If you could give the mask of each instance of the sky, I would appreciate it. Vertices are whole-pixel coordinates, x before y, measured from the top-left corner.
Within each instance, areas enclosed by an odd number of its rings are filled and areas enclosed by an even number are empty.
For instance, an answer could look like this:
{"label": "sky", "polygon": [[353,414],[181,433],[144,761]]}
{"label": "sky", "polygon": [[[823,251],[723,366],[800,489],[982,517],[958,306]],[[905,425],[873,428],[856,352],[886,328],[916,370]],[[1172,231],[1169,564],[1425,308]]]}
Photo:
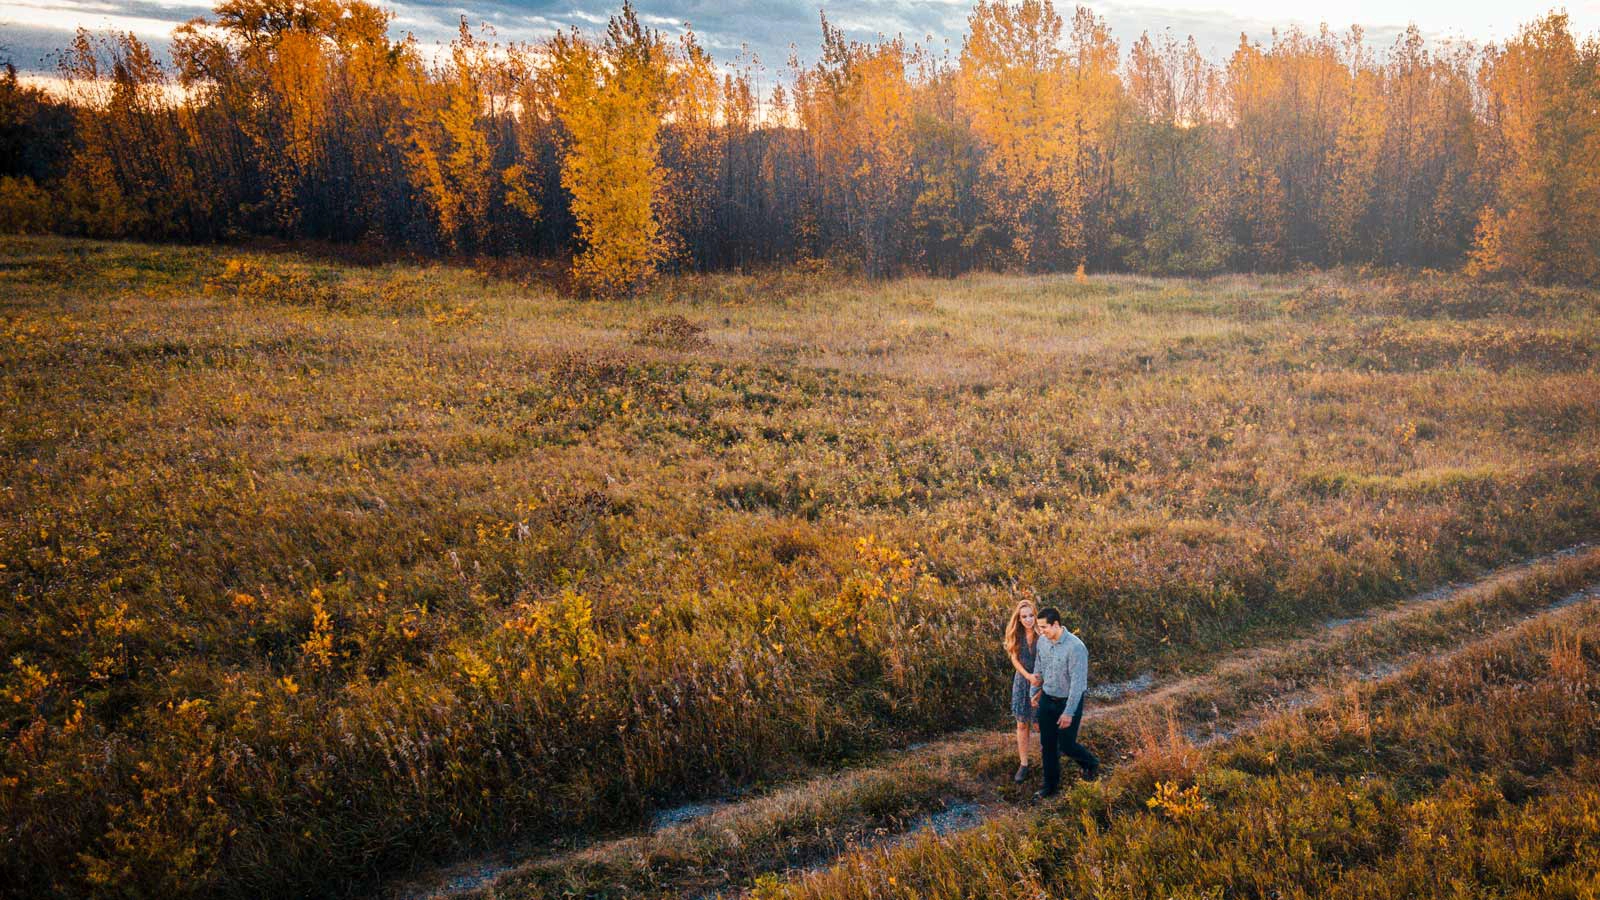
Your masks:
{"label": "sky", "polygon": [[[1339,32],[1360,23],[1375,50],[1386,48],[1412,22],[1431,40],[1499,41],[1514,34],[1519,26],[1553,9],[1565,8],[1579,36],[1600,34],[1600,0],[1497,0],[1344,0],[1311,4],[1266,0],[1159,0],[1159,5],[1110,0],[1086,4],[1107,20],[1124,50],[1144,31],[1195,37],[1206,56],[1223,62],[1243,33],[1265,43],[1274,30],[1297,24],[1311,29],[1324,22]],[[806,62],[814,58],[819,39],[819,8],[852,39],[901,34],[908,40],[958,52],[972,0],[635,0],[643,21],[674,35],[688,21],[717,61],[730,62],[742,52],[752,53],[776,78],[793,52]],[[212,0],[0,0],[0,60],[8,58],[24,72],[48,72],[54,68],[52,53],[67,45],[75,29],[132,31],[165,54],[168,34],[177,23],[209,13]],[[566,26],[602,29],[607,16],[620,7],[621,0],[379,0],[394,12],[393,35],[412,33],[427,47],[449,41],[464,14],[472,26],[489,23],[503,40],[534,40]],[[1073,0],[1057,0],[1057,9],[1070,18]]]}

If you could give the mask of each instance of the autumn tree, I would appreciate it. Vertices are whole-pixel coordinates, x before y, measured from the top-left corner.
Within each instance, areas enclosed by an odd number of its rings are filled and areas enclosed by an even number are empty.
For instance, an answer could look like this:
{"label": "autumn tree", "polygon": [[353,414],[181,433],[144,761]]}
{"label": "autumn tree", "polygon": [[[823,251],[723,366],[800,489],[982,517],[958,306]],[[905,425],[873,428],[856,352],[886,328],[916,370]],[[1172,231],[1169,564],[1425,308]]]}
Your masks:
{"label": "autumn tree", "polygon": [[1474,114],[1470,47],[1458,46],[1429,50],[1417,28],[1411,26],[1397,40],[1384,67],[1383,138],[1374,203],[1365,223],[1367,230],[1378,236],[1378,245],[1363,257],[1383,263],[1442,266],[1459,265],[1471,245],[1473,212],[1483,204],[1478,168],[1481,127]]}
{"label": "autumn tree", "polygon": [[404,106],[398,141],[404,148],[405,167],[417,196],[422,199],[444,245],[455,250],[481,251],[501,246],[516,246],[515,235],[526,231],[539,218],[541,207],[536,181],[538,164],[519,158],[513,111],[519,81],[526,76],[520,55],[501,56],[486,41],[473,35],[463,17],[447,62],[430,73],[413,60],[399,80]]}
{"label": "autumn tree", "polygon": [[1473,175],[1477,162],[1478,128],[1473,116],[1468,47],[1432,53],[1415,27],[1405,30],[1381,64],[1363,48],[1360,29],[1353,30],[1346,43],[1351,86],[1349,102],[1331,154],[1325,231],[1337,260],[1441,265],[1458,263],[1470,238],[1469,228],[1478,193]]}
{"label": "autumn tree", "polygon": [[669,80],[668,50],[662,35],[641,25],[631,5],[624,5],[621,15],[611,18],[604,41],[595,45],[574,31],[557,34],[548,45],[556,108],[568,138],[562,163],[562,184],[570,196],[580,249],[572,263],[574,281],[585,289],[604,296],[630,293],[651,279],[668,249],[658,212],[663,199],[663,171],[659,163],[659,140]]}
{"label": "autumn tree", "polygon": [[[389,13],[363,0],[223,0],[212,20],[198,19],[177,30],[173,50],[186,88],[194,93],[189,106],[198,145],[216,147],[214,165],[231,168],[252,198],[235,205],[253,216],[244,226],[284,234],[349,239],[362,236],[368,224],[363,212],[373,200],[405,182],[389,137],[397,105],[374,91],[393,92],[397,67],[403,64],[407,49],[387,41]],[[381,159],[389,164],[375,168],[369,163]]]}
{"label": "autumn tree", "polygon": [[1542,279],[1593,280],[1600,277],[1600,43],[1592,39],[1580,47],[1569,32],[1567,16],[1557,12],[1526,26],[1503,47],[1491,52],[1480,73],[1491,137],[1492,200],[1481,210],[1471,262],[1472,271],[1486,273],[1519,273]]}
{"label": "autumn tree", "polygon": [[911,125],[914,197],[910,208],[908,254],[924,270],[939,274],[952,275],[992,262],[1004,249],[1004,230],[982,197],[983,153],[973,129],[970,116],[959,100],[956,69],[925,54],[920,61]]}
{"label": "autumn tree", "polygon": [[1371,227],[1377,205],[1387,186],[1380,181],[1386,132],[1386,87],[1383,71],[1370,61],[1361,30],[1354,28],[1347,40],[1351,73],[1350,99],[1337,132],[1330,159],[1331,175],[1324,204],[1324,232],[1328,241],[1331,258],[1338,261],[1369,259],[1377,250],[1379,239]]}
{"label": "autumn tree", "polygon": [[1182,44],[1165,34],[1159,42],[1146,33],[1132,46],[1126,69],[1126,91],[1130,108],[1122,142],[1122,192],[1116,214],[1115,262],[1141,270],[1162,273],[1209,273],[1224,268],[1227,255],[1222,233],[1225,192],[1222,146],[1219,139],[1216,109],[1221,88],[1219,72],[1201,56],[1193,38]]}
{"label": "autumn tree", "polygon": [[1117,158],[1121,140],[1121,126],[1125,119],[1125,98],[1118,72],[1119,48],[1105,20],[1085,6],[1076,7],[1067,38],[1070,98],[1066,105],[1070,112],[1074,152],[1072,160],[1073,182],[1082,194],[1075,204],[1084,220],[1093,226],[1083,230],[1080,255],[1063,261],[1071,266],[1085,260],[1099,267],[1108,262],[1110,228],[1105,227],[1117,189]]}
{"label": "autumn tree", "polygon": [[1344,45],[1325,27],[1312,36],[1294,27],[1264,47],[1242,39],[1226,66],[1225,111],[1229,126],[1232,198],[1231,236],[1237,249],[1232,264],[1244,268],[1275,268],[1291,262],[1330,262],[1326,204],[1332,193],[1332,158],[1341,127],[1348,117],[1351,87],[1350,69],[1342,55]]}
{"label": "autumn tree", "polygon": [[75,147],[62,183],[71,229],[95,236],[121,236],[137,232],[156,237],[175,236],[196,211],[192,204],[198,197],[192,186],[193,169],[186,164],[166,94],[168,75],[147,46],[130,32],[98,39],[80,28],[69,51],[60,58],[59,71],[76,106],[83,110]]}
{"label": "autumn tree", "polygon": [[1242,38],[1223,67],[1205,61],[1192,39],[1143,35],[1123,60],[1106,22],[1084,7],[1064,19],[1047,0],[979,0],[958,55],[937,55],[897,37],[854,42],[824,16],[820,58],[770,85],[753,56],[716,61],[688,28],[673,39],[644,27],[628,5],[599,37],[572,30],[534,45],[501,45],[467,28],[436,58],[412,39],[390,40],[390,13],[366,0],[222,0],[213,14],[176,30],[170,67],[133,35],[79,35],[61,57],[69,102],[50,104],[0,72],[0,228],[191,240],[227,240],[255,234],[401,246],[430,253],[572,255],[574,283],[595,294],[627,294],[667,265],[711,269],[833,257],[878,278],[909,270],[951,274],[982,266],[1066,271],[1078,267],[1176,273],[1354,263],[1448,266],[1545,279],[1595,279],[1600,262],[1600,42],[1574,38],[1564,15],[1545,16],[1501,47],[1428,43],[1414,27],[1376,53],[1362,32],[1290,29],[1261,44]]}
{"label": "autumn tree", "polygon": [[14,66],[8,62],[0,66],[0,176],[26,177],[37,182],[44,182],[59,174],[62,161],[52,152],[67,140],[72,128],[72,107],[43,89],[23,83]]}
{"label": "autumn tree", "polygon": [[692,31],[686,31],[677,43],[664,88],[666,121],[661,140],[661,164],[664,174],[660,215],[669,256],[699,264],[708,259],[714,221],[714,207],[730,134],[723,128],[723,77]]}
{"label": "autumn tree", "polygon": [[808,142],[817,188],[822,243],[857,257],[868,274],[879,277],[891,273],[897,261],[896,244],[910,195],[911,147],[910,131],[912,87],[908,76],[908,51],[900,38],[871,44],[849,41],[822,16],[823,52],[815,66],[797,72],[794,88],[795,111]]}
{"label": "autumn tree", "polygon": [[55,226],[58,212],[45,186],[61,174],[62,161],[54,151],[65,144],[72,132],[72,107],[41,89],[21,83],[15,68],[9,62],[0,67],[0,231],[15,233],[47,230]]}
{"label": "autumn tree", "polygon": [[985,199],[992,212],[1010,227],[1012,251],[1022,264],[1037,267],[1058,263],[1082,242],[1081,187],[1074,164],[1079,152],[1079,99],[1072,87],[1071,61],[1062,46],[1063,21],[1049,0],[1027,0],[1014,6],[1002,0],[980,0],[968,17],[969,32],[962,46],[956,94],[984,151]]}
{"label": "autumn tree", "polygon": [[709,267],[743,267],[754,263],[784,260],[790,258],[798,236],[793,219],[795,191],[793,167],[785,162],[799,142],[786,121],[786,96],[781,90],[764,104],[758,98],[759,61],[747,55],[723,74],[722,93],[720,172],[717,181],[710,228],[693,250],[697,263]]}

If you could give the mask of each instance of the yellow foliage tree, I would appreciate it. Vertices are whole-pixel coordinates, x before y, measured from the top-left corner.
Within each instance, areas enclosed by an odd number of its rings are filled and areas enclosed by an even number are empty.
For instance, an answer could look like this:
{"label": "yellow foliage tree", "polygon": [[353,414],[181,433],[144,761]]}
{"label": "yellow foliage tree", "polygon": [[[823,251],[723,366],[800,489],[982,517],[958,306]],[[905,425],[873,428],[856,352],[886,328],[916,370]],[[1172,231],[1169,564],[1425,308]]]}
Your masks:
{"label": "yellow foliage tree", "polygon": [[970,14],[957,77],[957,97],[985,151],[986,199],[995,216],[1013,229],[1013,249],[1024,264],[1045,264],[1056,247],[1070,247],[1080,242],[1077,214],[1078,191],[1073,164],[1078,152],[1078,95],[1072,88],[1071,62],[1061,45],[1064,23],[1049,0],[1026,0],[1015,7],[1004,0],[981,0]]}
{"label": "yellow foliage tree", "polygon": [[690,30],[681,37],[669,74],[665,113],[670,122],[663,144],[664,193],[659,213],[668,253],[675,257],[689,255],[693,244],[704,241],[711,222],[714,192],[726,152],[726,132],[721,126],[723,115],[723,80],[714,62]]}
{"label": "yellow foliage tree", "polygon": [[451,45],[451,63],[434,77],[427,76],[415,62],[408,70],[404,93],[407,109],[403,143],[407,165],[416,187],[434,216],[439,233],[456,250],[484,244],[488,238],[489,217],[498,184],[482,109],[485,97],[495,96],[489,83],[496,75],[484,44],[471,34],[463,17],[457,39]]}
{"label": "yellow foliage tree", "polygon": [[1099,164],[1119,113],[1121,85],[1117,72],[1118,49],[1104,22],[1086,8],[1077,8],[1069,31],[1049,0],[1023,0],[1015,6],[1003,0],[980,0],[970,15],[957,76],[958,99],[986,153],[984,165],[991,177],[985,190],[991,211],[1013,229],[1013,250],[1026,266],[1044,266],[1081,263],[1085,241],[1083,212],[1091,191],[1103,198],[1107,188],[1102,179],[1109,169]]}
{"label": "yellow foliage tree", "polygon": [[1344,260],[1361,258],[1373,236],[1363,225],[1378,186],[1378,176],[1384,140],[1382,83],[1380,73],[1369,68],[1358,66],[1354,77],[1352,99],[1339,131],[1331,161],[1334,171],[1328,202],[1328,237],[1337,256]]}
{"label": "yellow foliage tree", "polygon": [[[216,7],[214,20],[196,19],[176,29],[173,55],[181,70],[183,86],[195,100],[187,126],[193,131],[195,150],[237,166],[236,158],[247,154],[257,171],[243,178],[259,177],[265,196],[257,205],[272,228],[284,234],[302,233],[312,220],[327,227],[328,210],[341,202],[331,194],[327,181],[333,157],[372,161],[389,135],[371,124],[386,104],[375,95],[390,86],[395,59],[405,57],[386,40],[390,13],[364,0],[224,0]],[[214,132],[222,129],[231,139],[225,145]]]}
{"label": "yellow foliage tree", "polygon": [[668,50],[659,33],[641,26],[631,5],[624,5],[621,15],[611,18],[605,40],[597,47],[575,32],[555,35],[549,45],[556,111],[567,134],[561,181],[568,194],[581,248],[571,264],[574,281],[582,288],[599,295],[612,296],[634,292],[652,278],[667,249],[657,212],[663,196],[663,174],[659,162],[659,141],[669,69]]}

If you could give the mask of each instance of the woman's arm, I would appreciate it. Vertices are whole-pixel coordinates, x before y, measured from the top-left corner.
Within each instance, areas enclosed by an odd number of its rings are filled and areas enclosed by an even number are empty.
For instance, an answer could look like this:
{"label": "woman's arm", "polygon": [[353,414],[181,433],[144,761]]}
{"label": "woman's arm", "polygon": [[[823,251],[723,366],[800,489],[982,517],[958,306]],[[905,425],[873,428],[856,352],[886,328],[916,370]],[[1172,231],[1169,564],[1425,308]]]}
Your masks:
{"label": "woman's arm", "polygon": [[1020,663],[1020,659],[1015,652],[1008,649],[1008,656],[1016,672],[1036,688],[1042,683],[1042,677],[1029,671]]}
{"label": "woman's arm", "polygon": [[1020,660],[1016,652],[1008,648],[1008,656],[1016,672],[1026,678],[1030,678],[1031,674],[1020,662]]}

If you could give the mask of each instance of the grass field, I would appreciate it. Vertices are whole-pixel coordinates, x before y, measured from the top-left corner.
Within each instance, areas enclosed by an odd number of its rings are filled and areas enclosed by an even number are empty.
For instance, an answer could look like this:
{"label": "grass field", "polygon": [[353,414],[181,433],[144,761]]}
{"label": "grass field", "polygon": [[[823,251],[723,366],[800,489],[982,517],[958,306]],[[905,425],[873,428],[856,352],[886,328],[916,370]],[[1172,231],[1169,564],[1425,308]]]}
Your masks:
{"label": "grass field", "polygon": [[[662,806],[774,785],[977,724],[1003,726],[1008,677],[998,632],[1018,593],[1057,604],[1090,645],[1097,681],[1171,676],[1440,584],[1600,536],[1600,292],[1475,283],[1447,275],[1349,272],[1203,280],[984,276],[869,283],[828,272],[677,278],[631,303],[572,301],[509,269],[351,267],[297,256],[10,237],[0,247],[0,662],[0,891],[20,895],[348,894],[488,847],[569,845],[631,831]],[[1214,813],[1178,822],[1151,809],[1136,835],[1085,806],[1098,838],[1190,850],[1283,791],[1333,799],[1344,757],[1242,740],[1240,752],[1319,761],[1246,785],[1227,772],[1256,770],[1228,756],[1168,779]],[[835,875],[757,890],[893,894],[899,886],[845,861]],[[1481,803],[1469,769],[1424,772],[1447,803]],[[1422,780],[1405,773],[1361,802],[1392,813]],[[1394,723],[1445,721],[1405,700]],[[1577,779],[1585,744],[1549,766]],[[1475,735],[1492,726],[1464,718],[1439,733]],[[870,820],[856,800],[817,814]],[[1581,817],[1586,796],[1549,784]],[[1127,889],[1156,877],[1129,861]],[[1027,847],[1068,840],[1050,824]],[[1017,874],[997,860],[980,869],[999,881]],[[952,853],[920,840],[896,853]],[[1194,896],[1223,881],[1196,870]],[[1507,659],[1543,653],[1533,636]],[[1580,622],[1578,663],[1593,658]]]}
{"label": "grass field", "polygon": [[1249,734],[1204,753],[1178,742],[1150,749],[1103,787],[1081,785],[1059,804],[999,820],[945,840],[930,835],[887,851],[851,852],[831,867],[790,884],[767,878],[750,893],[757,898],[1151,897],[1370,898],[1458,897],[1587,898],[1600,891],[1600,614],[1592,603],[1546,616],[1373,685],[1350,684],[1324,693],[1309,705],[1276,716]]}
{"label": "grass field", "polygon": [[[1004,854],[1025,849],[1032,830],[1047,826],[1069,843],[1084,799],[1121,821],[1200,785],[1200,774],[1229,752],[1319,702],[1368,696],[1379,682],[1408,677],[1407,671],[1502,644],[1506,630],[1529,627],[1600,597],[1600,550],[1589,548],[1503,569],[1478,582],[1423,594],[1356,618],[1335,620],[1299,639],[1245,649],[1111,703],[1093,702],[1085,730],[1110,773],[1103,785],[1079,791],[1066,807],[1030,801],[1038,780],[1013,787],[1014,749],[1005,732],[979,728],[866,761],[843,774],[828,773],[708,808],[680,810],[654,829],[564,852],[503,852],[438,870],[401,887],[399,897],[472,896],[510,900],[570,897],[703,897],[749,893],[866,894],[921,894],[917,855],[933,851],[948,870],[934,885],[956,896],[990,896],[985,880],[962,876],[1000,862],[1009,881],[1055,897],[1042,883],[1049,856],[995,857],[963,869],[973,836],[960,834],[987,823],[992,850]],[[1513,759],[1480,757],[1473,762],[1474,774],[1516,779]],[[1256,886],[1237,880],[1218,885],[1226,896],[1284,888],[1266,879]],[[1265,862],[1246,853],[1232,858],[1233,871],[1247,874]],[[1409,746],[1383,748],[1388,754],[1419,752]],[[1369,758],[1367,764],[1358,779],[1381,771]],[[1426,796],[1428,785],[1411,785],[1413,797]],[[1581,642],[1566,649],[1582,654]]]}

